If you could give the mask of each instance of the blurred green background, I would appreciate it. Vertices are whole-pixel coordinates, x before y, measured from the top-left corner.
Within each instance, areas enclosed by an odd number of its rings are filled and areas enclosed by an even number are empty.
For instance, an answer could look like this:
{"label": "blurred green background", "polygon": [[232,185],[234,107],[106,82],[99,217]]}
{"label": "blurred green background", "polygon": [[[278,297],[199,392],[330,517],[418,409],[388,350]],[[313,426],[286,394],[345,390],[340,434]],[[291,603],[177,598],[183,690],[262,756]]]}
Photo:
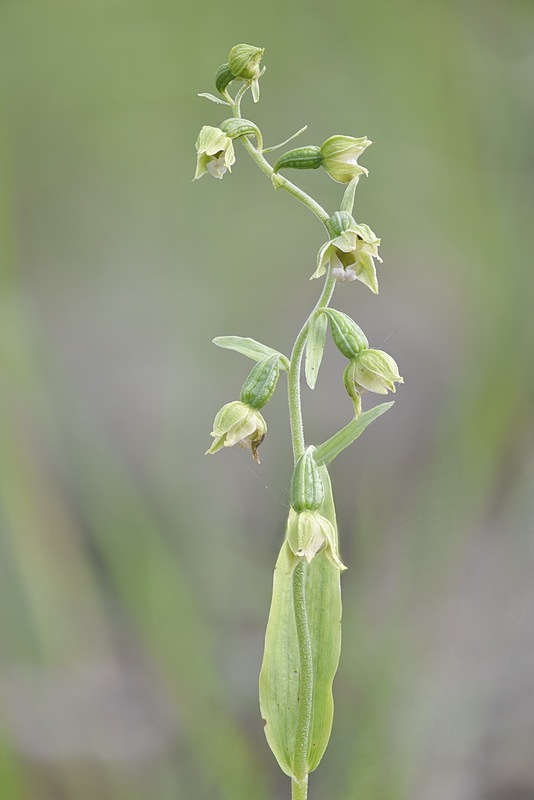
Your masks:
{"label": "blurred green background", "polygon": [[[319,289],[307,280],[325,235],[316,220],[289,196],[275,192],[241,149],[231,177],[192,183],[198,129],[222,121],[225,111],[196,96],[213,88],[213,74],[237,41],[266,46],[261,103],[244,107],[272,145],[308,123],[302,143],[320,143],[334,132],[368,136],[376,143],[361,159],[372,175],[358,187],[356,214],[382,237],[381,293],[377,299],[360,284],[341,285],[335,305],[357,318],[375,347],[385,347],[398,361],[405,379],[395,404],[333,467],[344,563],[344,649],[335,688],[337,707],[331,744],[311,783],[310,800],[530,800],[534,799],[533,360],[532,200],[534,111],[534,7],[531,0],[443,0],[202,4],[165,0],[3,0],[0,6],[0,728],[0,799],[5,800],[267,800],[288,798],[289,789],[264,740],[257,702],[257,683],[275,556],[283,535],[291,460],[283,390],[265,410],[270,430],[258,468],[244,451],[204,458],[213,417],[220,406],[235,397],[251,363],[210,343],[217,334],[249,335],[287,352]],[[315,393],[304,391],[308,439],[321,442],[350,418],[350,405],[341,384],[342,358],[330,347]],[[340,188],[319,171],[297,177],[332,212],[339,202]]]}

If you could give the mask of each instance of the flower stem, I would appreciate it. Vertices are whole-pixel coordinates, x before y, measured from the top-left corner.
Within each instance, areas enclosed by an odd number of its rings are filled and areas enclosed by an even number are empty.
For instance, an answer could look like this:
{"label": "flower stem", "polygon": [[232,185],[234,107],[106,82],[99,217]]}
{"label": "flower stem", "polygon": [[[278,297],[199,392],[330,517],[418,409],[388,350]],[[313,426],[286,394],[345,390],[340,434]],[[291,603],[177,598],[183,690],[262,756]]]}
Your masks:
{"label": "flower stem", "polygon": [[305,443],[303,427],[301,400],[301,390],[300,386],[302,358],[311,318],[318,309],[328,306],[335,287],[335,279],[328,271],[321,295],[316,305],[301,329],[296,339],[291,355],[291,363],[288,375],[288,389],[289,411],[293,452],[295,463],[305,450]]}
{"label": "flower stem", "polygon": [[[299,703],[296,733],[294,769],[295,777],[292,781],[292,800],[306,800],[308,783],[307,772],[308,745],[311,725],[313,693],[313,662],[305,592],[307,565],[303,559],[295,568],[293,575],[293,604],[299,651],[300,670],[299,681]],[[319,300],[298,334],[291,355],[291,364],[288,375],[288,401],[294,460],[296,461],[305,451],[305,441],[303,427],[300,386],[302,357],[311,318],[318,308],[327,306],[332,296],[335,286],[335,278],[331,276],[329,269]]]}
{"label": "flower stem", "polygon": [[[296,198],[315,214],[322,223],[326,226],[329,216],[325,209],[298,186],[294,184],[286,178],[278,174],[277,176],[280,187]],[[241,140],[245,148],[260,169],[270,178],[274,173],[273,168],[261,152],[262,144],[259,144],[260,149],[256,149],[248,137],[242,136]],[[232,104],[233,113],[235,118],[240,118],[241,113],[240,108],[240,102],[246,88],[244,86],[238,93],[235,100]]]}
{"label": "flower stem", "polygon": [[[300,661],[299,688],[292,785],[292,800],[307,800],[308,774],[308,754],[313,705],[314,678],[312,645],[306,598],[306,578],[308,566],[304,559],[293,570],[293,603]],[[293,454],[295,462],[305,451],[305,446],[301,402],[301,377],[302,359],[310,322],[317,309],[328,306],[336,284],[329,268],[319,300],[303,325],[294,343],[288,375],[288,401]],[[326,227],[329,216],[324,208],[297,186],[282,176],[278,175],[280,186],[310,209]],[[271,179],[274,170],[261,152],[261,142],[256,149],[248,137],[242,137],[243,145],[258,167]],[[240,103],[247,86],[240,89],[232,103],[234,117],[241,118]]]}
{"label": "flower stem", "polygon": [[300,796],[306,798],[307,790],[308,754],[310,727],[312,712],[313,690],[313,658],[311,637],[309,627],[306,600],[306,575],[308,566],[304,559],[295,568],[293,578],[293,593],[294,609],[300,660],[298,709],[293,770],[294,776],[293,783],[302,784],[299,788]]}
{"label": "flower stem", "polygon": [[291,800],[307,800],[308,777],[307,774],[303,781],[298,781],[292,778],[292,789]]}

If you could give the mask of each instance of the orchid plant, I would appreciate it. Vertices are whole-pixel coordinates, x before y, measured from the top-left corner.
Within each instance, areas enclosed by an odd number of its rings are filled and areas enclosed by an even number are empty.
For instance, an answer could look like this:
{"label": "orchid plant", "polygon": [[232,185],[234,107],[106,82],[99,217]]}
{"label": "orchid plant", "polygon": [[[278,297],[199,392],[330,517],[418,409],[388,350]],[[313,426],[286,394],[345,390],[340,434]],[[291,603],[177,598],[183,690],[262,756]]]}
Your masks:
{"label": "orchid plant", "polygon": [[[249,88],[255,103],[259,101],[264,49],[240,43],[231,49],[227,62],[216,71],[215,84],[218,94],[203,93],[199,95],[228,108],[231,115],[217,126],[203,126],[196,143],[197,161],[195,180],[207,174],[221,180],[236,162],[234,143],[237,139],[276,189],[283,189],[305,205],[325,227],[328,238],[319,250],[314,278],[325,278],[319,299],[295,339],[290,358],[254,339],[236,336],[217,337],[214,344],[240,353],[256,362],[241,389],[239,399],[226,403],[216,415],[211,436],[215,439],[207,452],[212,454],[237,444],[248,448],[259,464],[258,452],[268,430],[261,411],[273,395],[282,370],[287,373],[289,418],[294,459],[286,533],[275,568],[272,599],[260,678],[260,704],[267,740],[282,770],[291,778],[292,800],[307,800],[309,774],[318,766],[330,738],[333,716],[332,686],[340,655],[341,590],[340,573],[346,568],[340,558],[338,533],[328,465],[376,419],[394,404],[388,401],[362,413],[362,395],[369,392],[383,395],[396,390],[396,385],[403,382],[394,359],[382,350],[372,349],[362,329],[348,315],[329,307],[337,283],[359,281],[378,294],[376,266],[380,241],[368,225],[356,222],[352,215],[356,188],[361,176],[369,173],[357,160],[371,143],[368,138],[334,134],[322,144],[287,150],[272,166],[265,156],[304,132],[305,127],[279,145],[264,147],[262,134],[255,124],[241,115],[241,103]],[[328,329],[337,348],[348,361],[342,379],[353,406],[352,420],[328,440],[316,447],[306,445],[301,406],[302,361],[307,385],[314,390],[320,368]],[[281,173],[287,169],[321,169],[335,181],[345,186],[339,209],[330,215],[319,203]]]}

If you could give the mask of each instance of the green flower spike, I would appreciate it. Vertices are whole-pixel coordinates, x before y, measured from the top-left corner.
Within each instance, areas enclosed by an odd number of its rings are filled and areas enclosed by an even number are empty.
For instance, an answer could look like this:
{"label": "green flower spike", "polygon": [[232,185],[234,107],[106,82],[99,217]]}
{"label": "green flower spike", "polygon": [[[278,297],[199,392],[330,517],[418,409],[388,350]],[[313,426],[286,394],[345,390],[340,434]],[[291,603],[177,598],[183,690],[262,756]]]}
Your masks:
{"label": "green flower spike", "polygon": [[368,170],[357,163],[357,159],[372,142],[366,137],[355,138],[350,136],[334,135],[325,141],[321,147],[322,165],[333,180],[343,184],[349,183],[353,178],[358,177],[362,174],[368,175]]}
{"label": "green flower spike", "polygon": [[231,447],[237,444],[243,447],[251,449],[254,460],[259,463],[258,449],[265,437],[267,430],[267,426],[263,417],[259,411],[251,406],[240,401],[234,401],[224,405],[216,415],[211,435],[215,440],[205,454],[213,454],[225,447]]}
{"label": "green flower spike", "polygon": [[235,155],[232,139],[228,136],[219,128],[208,126],[204,126],[201,130],[196,142],[197,158],[197,166],[195,175],[193,180],[198,179],[207,173],[211,174],[215,178],[221,179],[227,170],[231,172],[231,167],[235,162]]}
{"label": "green flower spike", "polygon": [[351,369],[350,376],[358,390],[365,390],[384,395],[390,391],[396,393],[395,383],[403,384],[404,380],[399,373],[397,364],[391,356],[381,350],[367,349],[360,353],[358,357],[351,362]]}
{"label": "green flower spike", "polygon": [[341,211],[335,213],[328,222],[328,227],[333,235],[330,241],[326,242],[319,251],[317,262],[318,266],[311,278],[318,278],[325,274],[328,264],[331,268],[333,276],[339,281],[348,281],[359,280],[367,286],[377,295],[378,285],[374,260],[382,261],[378,254],[378,247],[381,241],[366,224],[357,224],[349,213]]}

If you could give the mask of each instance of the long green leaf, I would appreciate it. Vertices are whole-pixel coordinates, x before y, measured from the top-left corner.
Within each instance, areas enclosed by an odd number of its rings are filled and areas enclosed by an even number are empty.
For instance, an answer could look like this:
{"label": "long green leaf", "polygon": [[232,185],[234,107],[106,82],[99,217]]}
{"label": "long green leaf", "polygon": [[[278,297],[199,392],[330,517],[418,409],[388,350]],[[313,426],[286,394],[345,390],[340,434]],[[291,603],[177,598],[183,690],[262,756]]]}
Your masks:
{"label": "long green leaf", "polygon": [[368,425],[394,405],[394,401],[381,404],[360,415],[349,423],[337,433],[325,442],[317,447],[315,454],[316,463],[320,465],[327,464],[333,461],[338,455],[358,438],[364,431]]}
{"label": "long green leaf", "polygon": [[[293,775],[295,736],[298,715],[300,662],[293,604],[293,582],[288,555],[288,545],[284,542],[275,567],[272,603],[267,627],[264,656],[260,676],[260,706],[268,742],[282,770],[289,776]],[[318,765],[325,751],[330,735],[333,717],[332,683],[338,666],[341,643],[341,604],[340,573],[327,559],[324,553],[319,553],[307,568],[306,591],[308,619],[312,645],[314,678],[312,716],[308,755],[308,772],[313,771]],[[337,536],[336,520],[329,477],[325,466],[320,468],[325,488],[325,500],[320,512],[332,523]]]}
{"label": "long green leaf", "polygon": [[267,346],[251,338],[240,337],[238,336],[230,335],[217,337],[213,339],[213,343],[222,348],[226,349],[230,349],[242,354],[256,361],[259,361],[276,354],[280,359],[280,367],[286,371],[289,369],[290,363],[288,358],[274,349]]}

